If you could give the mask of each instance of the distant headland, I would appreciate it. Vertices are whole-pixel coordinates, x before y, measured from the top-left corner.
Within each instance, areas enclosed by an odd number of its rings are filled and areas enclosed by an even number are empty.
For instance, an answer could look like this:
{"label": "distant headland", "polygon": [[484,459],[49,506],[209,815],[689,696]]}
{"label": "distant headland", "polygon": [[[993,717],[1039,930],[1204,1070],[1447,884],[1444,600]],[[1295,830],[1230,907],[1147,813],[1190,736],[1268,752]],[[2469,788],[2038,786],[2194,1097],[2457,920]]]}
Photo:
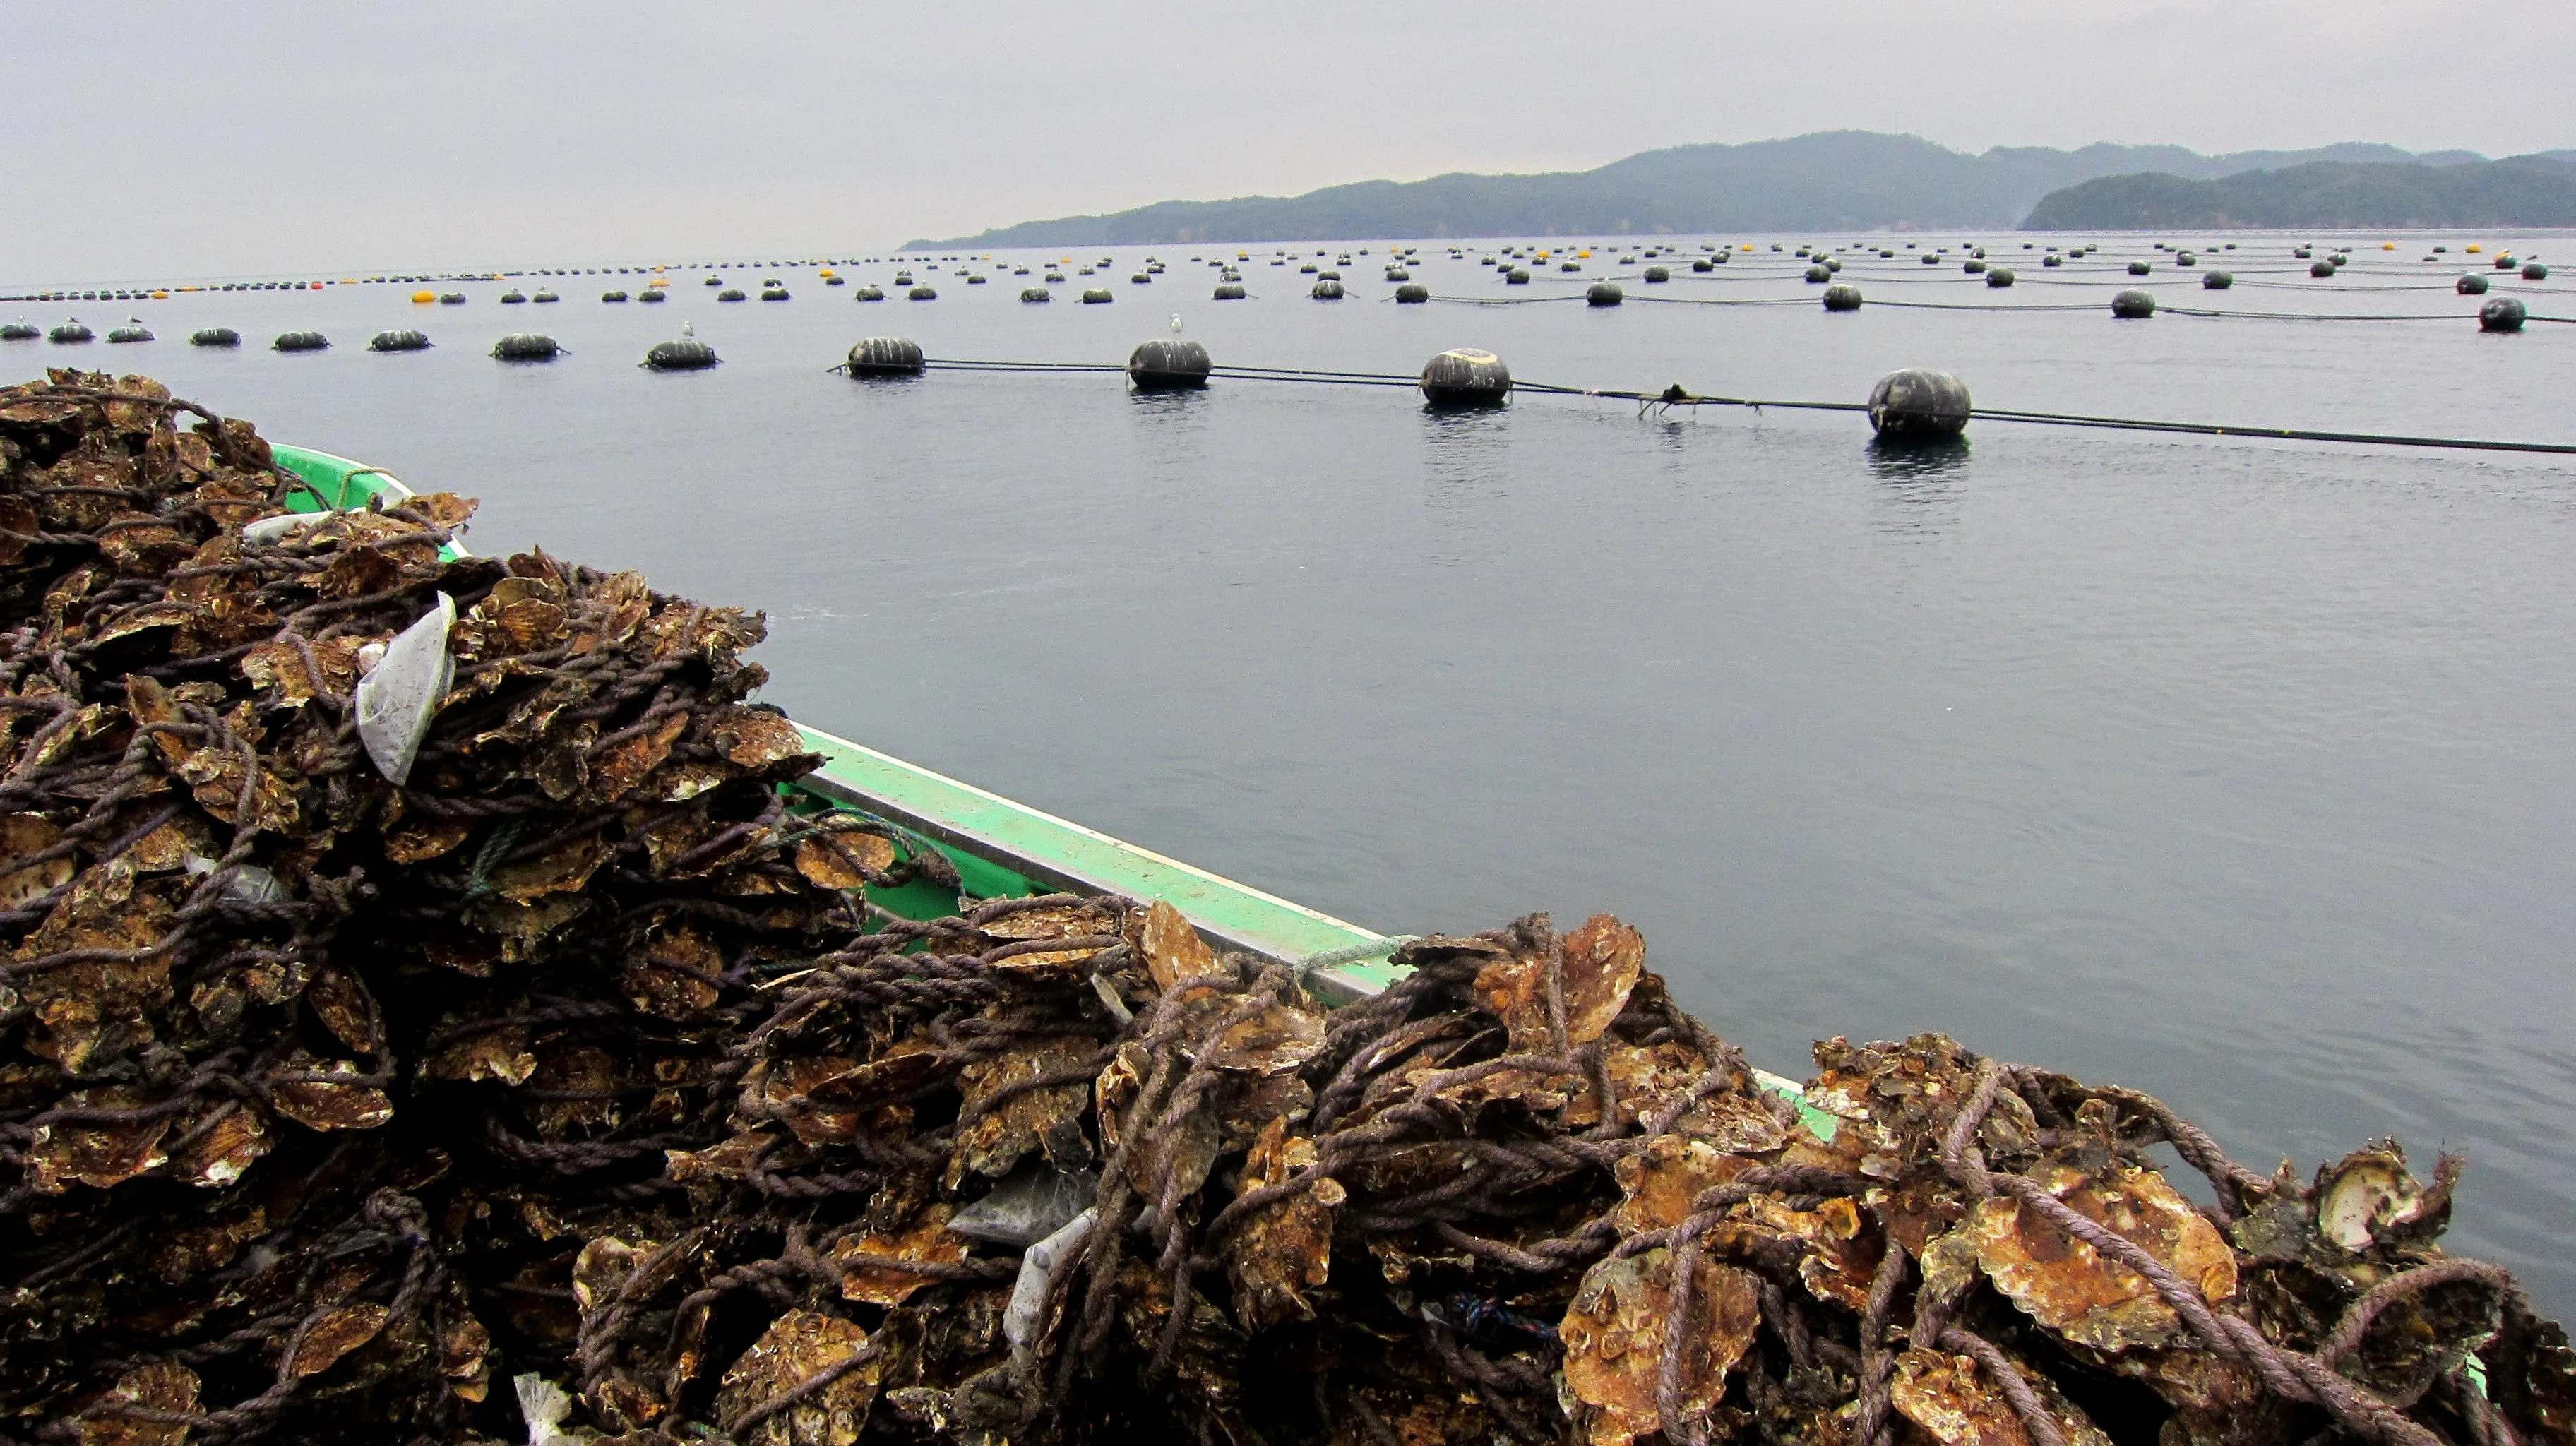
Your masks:
{"label": "distant headland", "polygon": [[1493,175],[1454,173],[1413,182],[1370,181],[1325,188],[1296,196],[1164,202],[1108,214],[1030,221],[965,237],[910,242],[906,249],[1172,244],[1394,238],[1990,228],[2069,229],[2576,225],[2576,149],[2493,159],[2468,151],[2411,152],[2357,141],[2302,151],[2250,151],[2211,156],[2175,146],[1998,147],[1972,155],[1911,135],[1838,130],[1739,145],[1695,144],[1642,152],[1589,171]]}

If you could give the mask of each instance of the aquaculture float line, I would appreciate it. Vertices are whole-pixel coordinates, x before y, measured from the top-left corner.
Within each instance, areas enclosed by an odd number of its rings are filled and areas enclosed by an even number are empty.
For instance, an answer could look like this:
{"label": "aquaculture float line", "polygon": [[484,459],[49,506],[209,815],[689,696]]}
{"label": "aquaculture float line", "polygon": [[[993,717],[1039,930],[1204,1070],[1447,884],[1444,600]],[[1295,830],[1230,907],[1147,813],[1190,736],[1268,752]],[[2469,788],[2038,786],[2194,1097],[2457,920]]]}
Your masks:
{"label": "aquaculture float line", "polygon": [[[2190,422],[1967,406],[1956,410],[1957,424],[1940,429],[1944,435],[1957,435],[1970,420],[2215,437],[2548,455],[2576,455],[2576,444],[2371,433],[2340,430]],[[1514,392],[1636,402],[1641,418],[1667,414],[1674,408],[1703,406],[1874,414],[1877,431],[1886,430],[1872,403],[1762,398],[1696,393],[1677,383],[1659,392],[1614,388],[1582,388],[1512,379],[1505,370],[1500,386],[1475,400],[1493,403]],[[1217,365],[1207,375],[1236,380],[1411,388],[1431,387],[1425,377],[1319,369]],[[928,358],[921,365],[928,370],[1047,374],[1116,374],[1133,370],[1119,364]]]}

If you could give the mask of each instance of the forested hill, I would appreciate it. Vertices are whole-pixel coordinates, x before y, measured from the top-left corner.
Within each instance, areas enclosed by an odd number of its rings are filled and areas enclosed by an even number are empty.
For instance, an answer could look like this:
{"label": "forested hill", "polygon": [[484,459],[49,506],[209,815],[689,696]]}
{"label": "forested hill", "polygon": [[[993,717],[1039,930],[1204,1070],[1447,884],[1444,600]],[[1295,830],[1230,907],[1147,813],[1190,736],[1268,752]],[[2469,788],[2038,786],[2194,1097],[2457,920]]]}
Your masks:
{"label": "forested hill", "polygon": [[1456,173],[1413,182],[1367,181],[1292,196],[1165,202],[1120,212],[1020,223],[968,237],[912,242],[908,248],[1157,244],[1459,236],[1525,236],[2011,226],[2049,193],[2098,177],[2153,172],[2198,179],[2319,162],[2415,166],[2484,160],[2469,152],[2411,153],[2389,146],[2353,142],[2304,152],[2260,151],[2208,156],[2179,147],[2096,144],[2079,149],[1997,148],[1978,154],[1955,151],[1915,136],[1842,130],[1740,145],[1700,144],[1646,151],[1589,171],[1509,175]]}
{"label": "forested hill", "polygon": [[2094,230],[2267,228],[2576,227],[2576,153],[2559,152],[2448,165],[2315,162],[2201,180],[2162,172],[2102,176],[2052,192],[2038,203],[2021,224],[2031,230]]}

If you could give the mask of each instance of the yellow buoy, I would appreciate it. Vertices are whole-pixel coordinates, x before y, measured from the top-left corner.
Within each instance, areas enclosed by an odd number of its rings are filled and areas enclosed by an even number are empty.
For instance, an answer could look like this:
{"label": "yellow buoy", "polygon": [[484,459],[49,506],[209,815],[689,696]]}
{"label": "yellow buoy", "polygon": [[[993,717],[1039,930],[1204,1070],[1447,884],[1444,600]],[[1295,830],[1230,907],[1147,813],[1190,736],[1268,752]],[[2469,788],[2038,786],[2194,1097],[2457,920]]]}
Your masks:
{"label": "yellow buoy", "polygon": [[424,290],[413,293],[411,300],[416,303],[435,303],[436,297],[434,292]]}
{"label": "yellow buoy", "polygon": [[666,287],[670,284],[666,278],[657,277],[647,284],[649,288],[661,288]]}
{"label": "yellow buoy", "polygon": [[1592,256],[1592,252],[1588,248],[1577,252],[1578,259],[1587,259]]}
{"label": "yellow buoy", "polygon": [[837,274],[833,269],[825,268],[819,274],[822,279],[829,279],[833,277]]}
{"label": "yellow buoy", "polygon": [[2394,242],[2382,242],[2382,249],[2385,251],[2394,251],[2396,247]]}
{"label": "yellow buoy", "polygon": [[166,290],[156,290],[151,293],[152,299],[166,299],[170,296],[170,292]]}
{"label": "yellow buoy", "polygon": [[2476,254],[2480,252],[2482,248],[2477,244],[2473,243],[2465,246],[2465,251],[2470,254]]}
{"label": "yellow buoy", "polygon": [[1755,250],[1753,243],[1744,243],[1741,248],[1744,252],[1751,252]]}

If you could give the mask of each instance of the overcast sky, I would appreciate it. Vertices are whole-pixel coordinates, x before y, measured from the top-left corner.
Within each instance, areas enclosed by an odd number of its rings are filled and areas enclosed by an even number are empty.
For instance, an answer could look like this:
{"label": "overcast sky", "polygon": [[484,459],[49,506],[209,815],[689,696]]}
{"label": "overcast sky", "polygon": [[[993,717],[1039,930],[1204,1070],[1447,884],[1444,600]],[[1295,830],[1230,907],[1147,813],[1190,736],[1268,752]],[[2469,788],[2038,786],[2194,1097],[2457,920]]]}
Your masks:
{"label": "overcast sky", "polygon": [[2175,142],[2206,151],[2302,147],[2349,139],[2500,154],[2576,145],[2576,5],[2426,0],[2053,0],[1593,3],[1272,1],[719,5],[567,0],[73,5],[0,0],[0,288],[75,281],[698,258],[719,253],[847,254],[1028,219],[1181,198],[1290,193],[1370,177],[1587,168],[1645,148],[1849,128],[1913,132],[1950,146]]}

